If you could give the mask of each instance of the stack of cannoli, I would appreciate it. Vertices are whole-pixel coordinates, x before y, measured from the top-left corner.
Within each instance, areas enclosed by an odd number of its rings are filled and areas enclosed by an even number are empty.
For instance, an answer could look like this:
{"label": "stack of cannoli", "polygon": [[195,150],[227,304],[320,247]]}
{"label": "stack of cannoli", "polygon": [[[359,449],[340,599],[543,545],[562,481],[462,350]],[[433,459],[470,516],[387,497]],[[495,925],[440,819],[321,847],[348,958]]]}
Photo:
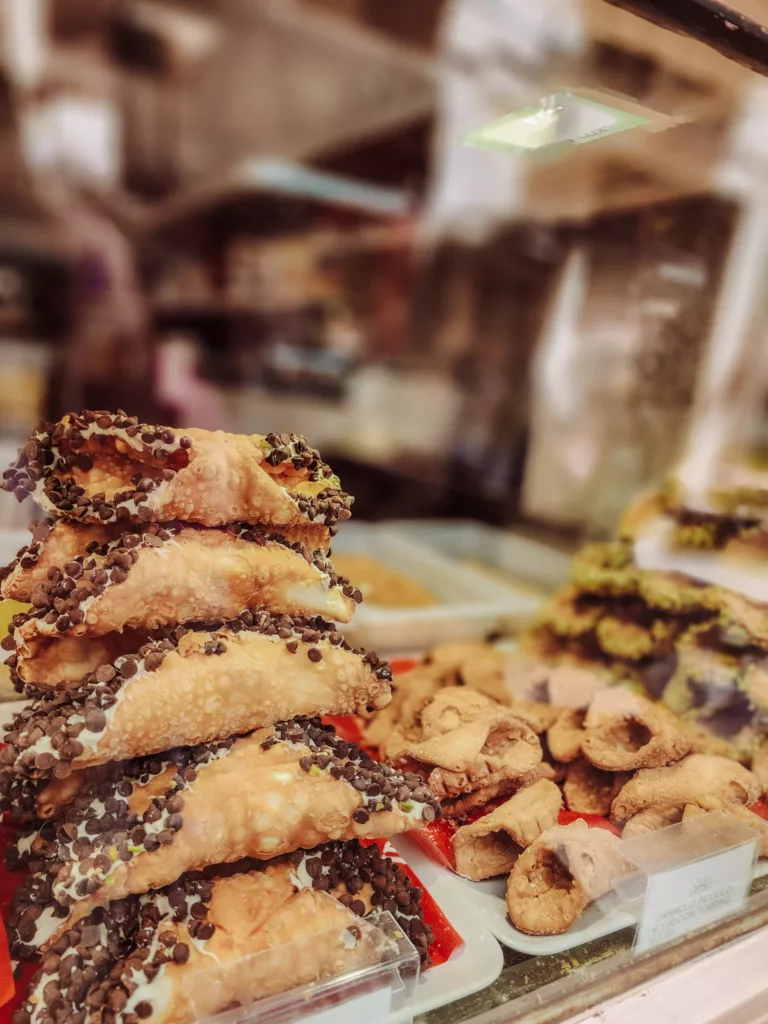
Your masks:
{"label": "stack of cannoli", "polygon": [[[15,619],[6,642],[14,679],[31,701],[9,724],[0,756],[0,805],[20,826],[8,865],[29,873],[13,900],[9,932],[16,955],[43,957],[16,1024],[161,1021],[175,1024],[371,961],[376,943],[360,921],[376,908],[391,911],[425,958],[431,937],[421,912],[420,893],[378,847],[360,844],[426,825],[441,814],[440,801],[421,774],[377,763],[322,722],[320,716],[373,712],[389,703],[391,669],[374,654],[350,648],[332,621],[348,622],[361,593],[332,569],[329,545],[338,523],[349,517],[351,500],[317,452],[295,435],[239,436],[143,425],[123,413],[88,412],[37,428],[5,476],[4,489],[35,499],[53,517],[34,527],[32,541],[3,573],[2,595],[31,605]],[[202,1006],[189,995],[186,979],[206,969],[211,975]]]}

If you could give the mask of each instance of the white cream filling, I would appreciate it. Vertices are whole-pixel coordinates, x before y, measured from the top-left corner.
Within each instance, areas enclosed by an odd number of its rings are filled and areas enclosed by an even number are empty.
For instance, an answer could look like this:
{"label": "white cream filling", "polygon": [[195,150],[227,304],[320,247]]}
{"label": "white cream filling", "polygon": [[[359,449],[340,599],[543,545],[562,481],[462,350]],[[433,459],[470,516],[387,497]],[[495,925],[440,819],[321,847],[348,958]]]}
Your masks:
{"label": "white cream filling", "polygon": [[[153,446],[141,441],[140,432],[133,437],[127,434],[125,428],[101,428],[94,422],[78,432],[87,440],[95,434],[103,434],[113,437],[118,437],[137,452],[143,452]],[[158,510],[170,481],[161,480],[157,482],[155,487],[144,503],[154,511]],[[34,498],[36,502],[44,509],[58,514],[56,507],[48,498],[44,490],[46,476],[35,482]],[[117,503],[117,507],[126,507],[130,514],[136,516],[139,508],[134,498]],[[180,449],[180,438],[175,436],[172,444],[159,443],[170,454]],[[37,433],[34,438],[39,442],[45,439],[48,435],[44,433]]]}
{"label": "white cream filling", "polygon": [[[96,749],[106,730],[109,726],[120,704],[124,700],[131,685],[146,673],[145,659],[136,660],[137,672],[124,683],[114,696],[116,697],[115,703],[110,707],[101,709],[105,715],[106,721],[104,730],[96,732],[85,727],[76,738],[85,748]],[[58,757],[57,751],[52,747],[50,738],[45,735],[28,748],[36,754],[51,753]],[[85,716],[80,713],[74,713],[67,718],[67,724],[72,725],[85,722]],[[128,656],[122,656],[113,663],[118,669]],[[92,688],[102,684],[94,683]]]}
{"label": "white cream filling", "polygon": [[16,847],[20,854],[25,854],[31,851],[32,846],[39,833],[37,832],[33,832],[28,836],[19,838],[16,843]]}

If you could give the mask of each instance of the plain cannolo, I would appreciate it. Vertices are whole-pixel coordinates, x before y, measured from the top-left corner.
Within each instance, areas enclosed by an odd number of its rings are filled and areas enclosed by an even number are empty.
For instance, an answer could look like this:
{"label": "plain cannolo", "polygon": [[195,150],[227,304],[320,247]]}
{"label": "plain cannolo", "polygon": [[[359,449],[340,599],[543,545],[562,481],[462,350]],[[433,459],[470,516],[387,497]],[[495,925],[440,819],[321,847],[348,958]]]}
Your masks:
{"label": "plain cannolo", "polygon": [[542,758],[542,749],[536,733],[522,720],[509,711],[499,709],[444,733],[435,735],[406,747],[398,762],[417,766],[434,792],[443,802],[444,814],[460,813],[457,808],[466,806],[461,799],[472,795],[477,803],[515,790],[536,778],[536,772]]}
{"label": "plain cannolo", "polygon": [[178,519],[214,527],[237,521],[304,528],[313,548],[327,546],[328,530],[351,515],[352,498],[340,489],[339,480],[304,439],[295,435],[238,435],[194,429],[182,430],[145,425],[122,413],[84,411],[81,415],[69,414],[57,423],[40,423],[4,475],[3,487],[21,500],[30,495],[46,512],[85,522],[165,522]]}
{"label": "plain cannolo", "polygon": [[426,824],[441,814],[438,800],[420,778],[376,763],[315,719],[298,719],[246,736],[126,762],[118,779],[80,794],[68,807],[47,857],[53,875],[52,893],[63,919],[79,919],[98,903],[166,885],[186,872],[247,857],[266,859],[333,839],[380,838]]}
{"label": "plain cannolo", "polygon": [[627,821],[622,830],[622,839],[629,839],[678,823],[682,820],[684,808],[680,806],[672,806],[670,807],[652,807],[637,813]]}
{"label": "plain cannolo", "polygon": [[[185,876],[163,890],[116,901],[97,909],[58,938],[30,983],[27,999],[14,1024],[43,1024],[71,1017],[85,1024],[120,1018],[127,1023],[149,1018],[156,1024],[186,1024],[194,1019],[377,962],[387,940],[368,917],[380,909],[387,909],[427,962],[432,933],[422,917],[421,891],[391,859],[381,854],[376,846],[353,844],[332,843],[258,866],[247,862],[200,876]],[[15,924],[16,948],[29,949],[21,936],[35,933],[47,910],[30,922],[28,909]]]}
{"label": "plain cannolo", "polygon": [[[768,856],[768,821],[760,815],[756,813],[749,808],[739,804],[732,804],[725,809],[724,813],[752,829],[758,835],[758,857]],[[681,820],[685,821],[705,815],[713,812],[702,809],[699,805],[694,804],[684,807]]]}
{"label": "plain cannolo", "polygon": [[568,809],[577,813],[598,815],[607,817],[610,813],[613,801],[629,778],[629,774],[622,772],[607,772],[595,767],[583,758],[579,758],[568,765],[563,786],[563,793]]}
{"label": "plain cannolo", "polygon": [[472,823],[458,828],[451,840],[457,873],[473,880],[480,880],[509,873],[523,849],[531,845],[542,833],[556,824],[562,805],[560,789],[550,781],[540,780],[525,787],[493,811]]}
{"label": "plain cannolo", "polygon": [[518,858],[510,874],[507,891],[507,909],[512,924],[521,931],[533,935],[552,935],[564,933],[577,921],[590,902],[610,891],[616,878],[627,869],[621,856],[617,837],[603,829],[589,829],[584,821],[576,821],[566,826],[556,826],[546,831]]}
{"label": "plain cannolo", "polygon": [[684,808],[686,804],[696,804],[705,810],[721,810],[732,804],[751,805],[760,795],[760,785],[755,775],[737,762],[728,758],[702,754],[690,754],[678,763],[668,767],[641,770],[622,788],[612,805],[611,817],[617,822],[626,822],[635,815],[650,808]]}
{"label": "plain cannolo", "polygon": [[587,711],[580,709],[570,709],[562,711],[555,722],[547,731],[547,744],[551,755],[556,761],[567,763],[577,760],[581,755],[581,744],[585,735],[584,724]]}
{"label": "plain cannolo", "polygon": [[0,758],[5,773],[66,776],[71,770],[239,735],[298,716],[311,717],[318,714],[344,715],[384,706],[388,700],[391,669],[375,655],[352,650],[329,622],[247,612],[214,632],[177,628],[87,675],[76,688],[48,693],[18,713],[6,734]]}
{"label": "plain cannolo", "polygon": [[[322,614],[347,623],[360,593],[347,581],[337,576],[322,552],[309,553],[298,542],[292,546],[283,538],[262,528],[239,525],[216,530],[177,523],[149,524],[139,527],[129,526],[114,540],[102,544],[91,540],[78,556],[48,570],[48,580],[33,587],[29,597],[34,609],[13,635],[20,652],[26,653],[40,637],[67,635],[100,636],[130,628],[152,629],[179,622],[231,619],[243,609],[269,608],[272,612],[302,615]],[[25,572],[20,566],[3,582],[3,596],[8,596]],[[46,543],[54,543],[59,528],[68,532],[69,524],[56,524]]]}
{"label": "plain cannolo", "polygon": [[691,750],[690,738],[679,728],[676,718],[667,710],[625,689],[613,688],[601,692],[594,699],[587,713],[581,748],[584,755],[595,767],[610,771],[624,771],[665,765],[679,760]]}

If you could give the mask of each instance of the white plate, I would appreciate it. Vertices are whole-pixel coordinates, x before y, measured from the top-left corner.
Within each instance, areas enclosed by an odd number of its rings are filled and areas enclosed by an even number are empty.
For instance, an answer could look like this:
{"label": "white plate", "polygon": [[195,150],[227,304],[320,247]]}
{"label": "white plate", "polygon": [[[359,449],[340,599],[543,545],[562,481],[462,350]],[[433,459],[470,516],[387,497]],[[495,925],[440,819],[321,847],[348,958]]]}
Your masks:
{"label": "white plate", "polygon": [[465,898],[471,899],[480,912],[489,930],[505,945],[527,955],[535,956],[556,954],[635,924],[635,917],[624,909],[620,909],[618,896],[612,893],[592,903],[579,920],[568,932],[553,936],[530,936],[516,929],[508,920],[506,902],[507,876],[479,882],[458,879],[466,894]]}
{"label": "white plate", "polygon": [[[429,969],[420,976],[411,1010],[414,1017],[446,1004],[470,995],[492,984],[500,974],[503,964],[503,953],[481,916],[477,911],[462,882],[449,871],[432,862],[408,836],[398,836],[390,841],[430,893],[447,919],[463,939],[464,945],[445,963]],[[394,1017],[390,1024],[398,1024]]]}
{"label": "white plate", "polygon": [[[501,943],[519,952],[532,956],[551,955],[561,953],[587,942],[598,939],[628,927],[634,927],[637,922],[634,903],[629,907],[622,904],[618,893],[609,893],[590,905],[576,924],[564,934],[552,936],[533,936],[525,934],[514,927],[507,916],[506,899],[507,875],[481,882],[473,882],[456,876],[456,880],[465,889],[464,899],[471,900],[482,916],[488,928]],[[757,862],[753,878],[758,878],[768,874],[768,858]],[[643,905],[637,901],[637,911]]]}

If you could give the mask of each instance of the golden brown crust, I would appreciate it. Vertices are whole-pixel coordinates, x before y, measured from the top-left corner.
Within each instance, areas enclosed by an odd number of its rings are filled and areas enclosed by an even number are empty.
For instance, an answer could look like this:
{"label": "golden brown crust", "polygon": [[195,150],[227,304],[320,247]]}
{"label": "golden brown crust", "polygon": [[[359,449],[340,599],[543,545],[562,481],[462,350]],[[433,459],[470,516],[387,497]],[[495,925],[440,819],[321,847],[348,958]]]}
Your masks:
{"label": "golden brown crust", "polygon": [[581,744],[585,735],[584,724],[586,712],[578,709],[563,710],[556,721],[547,729],[547,744],[552,757],[557,761],[568,763],[577,760],[581,755]]}
{"label": "golden brown crust", "polygon": [[691,750],[690,740],[680,728],[671,712],[627,690],[616,688],[603,691],[592,701],[585,723],[585,733],[581,745],[584,756],[595,766],[610,771],[621,771],[660,766],[680,760]]}
{"label": "golden brown crust", "polygon": [[752,771],[757,778],[764,796],[768,791],[768,740],[765,740],[761,746],[758,752],[753,759],[751,767]]}
{"label": "golden brown crust", "polygon": [[681,822],[683,815],[683,808],[679,806],[664,807],[663,806],[645,809],[632,816],[626,823],[622,831],[622,839],[629,839]]}
{"label": "golden brown crust", "polygon": [[529,779],[542,759],[542,751],[537,736],[523,721],[506,711],[499,711],[462,725],[448,732],[428,738],[407,747],[401,760],[416,762],[425,767],[430,788],[441,798],[453,799],[506,782],[518,782]]}
{"label": "golden brown crust", "polygon": [[760,794],[760,786],[755,776],[736,761],[715,755],[691,754],[679,762],[669,767],[641,770],[624,786],[614,801],[611,813],[613,820],[624,822],[648,808],[683,808],[687,804],[696,804],[706,810],[722,810],[733,804],[751,805]]}
{"label": "golden brown crust", "polygon": [[457,873],[474,881],[509,873],[523,848],[530,846],[543,832],[557,824],[557,818],[563,803],[559,788],[552,782],[540,780],[518,791],[512,798],[472,824],[460,827],[451,839]]}
{"label": "golden brown crust", "polygon": [[100,637],[59,635],[55,636],[39,636],[16,648],[15,670],[23,683],[31,683],[42,689],[70,689],[79,685],[84,676],[95,671],[100,667],[138,650],[150,637],[150,631],[126,629],[122,632],[112,632]]}
{"label": "golden brown crust", "polygon": [[629,778],[628,772],[607,772],[597,768],[581,758],[568,765],[563,791],[568,810],[578,813],[606,816],[610,814],[613,801]]}
{"label": "golden brown crust", "polygon": [[[183,818],[171,841],[154,849],[139,848],[127,861],[117,859],[106,874],[95,868],[90,876],[100,883],[92,894],[81,896],[72,889],[76,862],[72,861],[60,872],[53,891],[62,886],[75,900],[72,916],[62,921],[60,931],[101,903],[169,885],[185,873],[212,865],[233,863],[244,858],[269,859],[300,849],[310,849],[330,839],[339,840],[382,838],[426,824],[428,819],[418,815],[422,805],[411,800],[378,810],[344,777],[335,778],[328,770],[310,769],[301,763],[312,758],[313,749],[299,742],[276,742],[264,749],[276,734],[267,728],[234,741],[229,751],[200,766],[193,781],[183,789]],[[135,781],[127,801],[131,813],[140,816],[168,791],[177,770],[173,763],[143,783]]]}
{"label": "golden brown crust", "polygon": [[577,921],[589,903],[610,890],[616,877],[626,869],[619,852],[617,837],[601,829],[588,829],[584,822],[578,821],[566,826],[556,826],[546,831],[519,857],[510,874],[507,892],[507,909],[512,924],[525,933],[535,935],[552,935],[564,933]]}

